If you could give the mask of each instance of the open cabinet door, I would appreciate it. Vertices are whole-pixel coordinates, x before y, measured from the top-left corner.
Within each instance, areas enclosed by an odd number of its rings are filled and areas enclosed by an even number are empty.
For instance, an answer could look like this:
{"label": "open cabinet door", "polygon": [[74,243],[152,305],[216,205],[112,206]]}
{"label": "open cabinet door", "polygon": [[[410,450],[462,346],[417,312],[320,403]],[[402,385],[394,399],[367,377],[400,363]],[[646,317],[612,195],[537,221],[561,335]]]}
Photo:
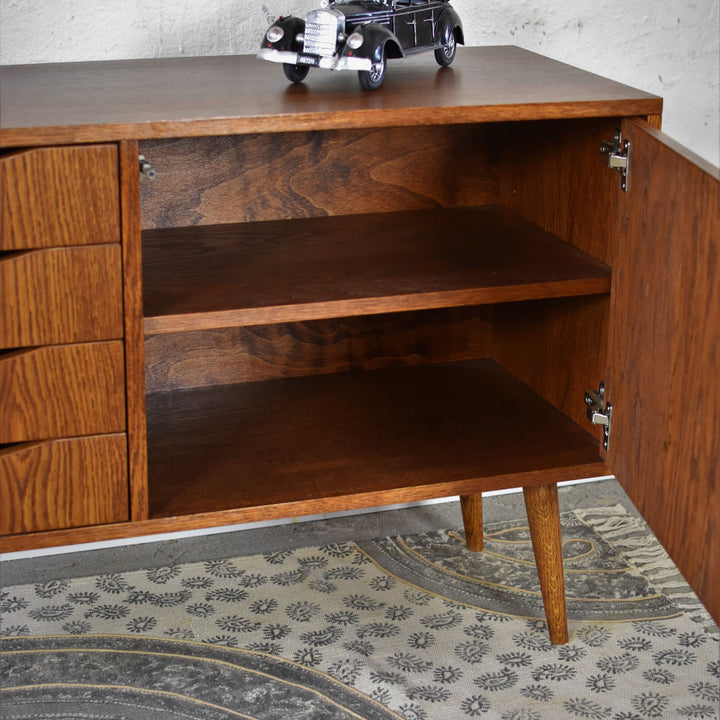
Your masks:
{"label": "open cabinet door", "polygon": [[622,136],[630,142],[629,190],[622,193],[618,176],[619,209],[617,257],[614,261],[606,397],[612,405],[612,425],[608,455],[609,467],[713,617],[720,623],[720,181],[717,170],[691,155],[642,120],[623,120]]}

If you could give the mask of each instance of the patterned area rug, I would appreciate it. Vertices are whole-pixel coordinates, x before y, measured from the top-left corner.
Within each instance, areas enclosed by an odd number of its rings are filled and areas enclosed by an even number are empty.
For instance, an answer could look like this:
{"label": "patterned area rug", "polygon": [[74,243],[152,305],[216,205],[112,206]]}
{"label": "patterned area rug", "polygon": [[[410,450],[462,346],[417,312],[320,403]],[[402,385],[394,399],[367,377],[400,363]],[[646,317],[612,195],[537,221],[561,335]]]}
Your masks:
{"label": "patterned area rug", "polygon": [[617,507],[568,512],[562,515],[570,636],[568,645],[554,647],[548,639],[526,522],[486,525],[486,551],[469,553],[458,530],[315,547],[160,568],[4,588],[0,596],[0,716],[8,720],[124,718],[135,720],[252,718],[258,720],[415,720],[489,718],[500,720],[582,719],[586,720],[719,719],[720,675],[718,631],[644,524]]}

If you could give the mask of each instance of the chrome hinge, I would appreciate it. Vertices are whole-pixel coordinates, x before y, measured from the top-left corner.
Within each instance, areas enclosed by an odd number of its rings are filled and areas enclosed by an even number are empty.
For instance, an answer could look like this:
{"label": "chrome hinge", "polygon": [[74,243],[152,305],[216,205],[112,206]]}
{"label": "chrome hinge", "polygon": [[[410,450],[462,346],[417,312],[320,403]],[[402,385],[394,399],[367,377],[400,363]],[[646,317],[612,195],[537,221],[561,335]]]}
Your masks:
{"label": "chrome hinge", "polygon": [[609,444],[609,440],[611,427],[612,405],[606,402],[604,382],[601,382],[597,391],[586,391],[584,401],[587,408],[587,417],[593,424],[603,426],[603,446],[607,451]]}
{"label": "chrome hinge", "polygon": [[156,172],[144,155],[140,154],[139,157],[139,170],[142,175],[144,175],[150,179],[152,179],[156,176]]}
{"label": "chrome hinge", "polygon": [[628,188],[629,162],[630,144],[628,140],[623,140],[621,131],[617,130],[612,141],[603,141],[600,145],[600,150],[601,154],[606,155],[608,167],[621,173],[621,186],[622,190],[627,192]]}

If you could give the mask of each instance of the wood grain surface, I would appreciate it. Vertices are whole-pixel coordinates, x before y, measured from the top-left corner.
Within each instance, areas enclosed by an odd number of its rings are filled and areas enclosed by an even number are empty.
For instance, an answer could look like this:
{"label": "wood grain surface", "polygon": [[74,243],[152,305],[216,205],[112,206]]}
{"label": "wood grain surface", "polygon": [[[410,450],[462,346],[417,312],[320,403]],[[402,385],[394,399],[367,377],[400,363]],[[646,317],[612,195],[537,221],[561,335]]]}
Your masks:
{"label": "wood grain surface", "polygon": [[631,141],[633,161],[630,191],[621,197],[621,226],[610,317],[609,368],[606,392],[613,409],[609,464],[618,479],[716,621],[720,622],[720,584],[716,573],[720,563],[720,385],[718,381],[720,355],[720,176],[704,163],[668,141],[657,130],[640,121],[623,123],[624,136]]}
{"label": "wood grain surface", "polygon": [[116,147],[112,145],[93,145],[82,147],[33,148],[0,156],[0,251],[31,248],[110,243],[119,242],[119,191]]}
{"label": "wood grain surface", "polygon": [[472,551],[477,552],[482,551],[484,546],[483,525],[483,502],[481,493],[469,495],[461,495],[460,499],[464,530],[467,547]]}
{"label": "wood grain surface", "polygon": [[556,644],[566,644],[569,638],[567,619],[560,518],[558,496],[556,483],[523,488],[528,520],[546,617],[551,641]]}
{"label": "wood grain surface", "polygon": [[436,497],[554,481],[566,472],[587,478],[588,466],[596,473],[603,468],[596,440],[490,360],[460,363],[315,376],[155,394],[148,397],[149,470],[152,518],[293,503],[309,512],[321,505],[326,510],[348,508],[360,499],[372,507],[398,498]]}
{"label": "wood grain surface", "polygon": [[508,303],[494,306],[492,329],[492,357],[581,426],[601,439],[601,429],[593,427],[586,418],[585,390],[596,390],[607,372],[607,325],[609,313],[609,296],[562,298],[539,302]]}
{"label": "wood grain surface", "polygon": [[483,358],[490,353],[491,307],[477,308],[459,308],[318,321],[231,328],[147,336],[145,341],[146,385],[148,393],[302,376]]}
{"label": "wood grain surface", "polygon": [[125,430],[125,399],[123,345],[121,341],[50,346],[0,354],[0,443],[14,443],[35,440],[104,433],[121,432]]}
{"label": "wood grain surface", "polygon": [[611,284],[608,267],[498,206],[407,212],[145,231],[143,252],[145,334],[294,321],[574,295],[608,293]]}
{"label": "wood grain surface", "polygon": [[[508,127],[500,173],[500,199],[508,208],[601,261],[613,267],[617,243],[616,210],[620,191],[619,174],[608,169],[605,158],[599,151],[601,140],[611,140],[618,124],[617,118],[595,118],[580,121],[525,123],[521,129]],[[503,365],[582,426],[590,429],[583,400],[585,390],[595,390],[606,375],[609,298],[589,298],[541,304],[508,305],[498,308],[494,318],[493,354]]]}
{"label": "wood grain surface", "polygon": [[453,67],[439,69],[431,53],[391,63],[382,90],[364,93],[359,87],[355,73],[312,72],[305,84],[289,85],[278,66],[249,56],[140,60],[2,67],[0,73],[0,147],[155,138],[366,127],[383,127],[543,119],[562,117],[615,116],[659,114],[663,106],[660,98],[516,47],[460,47]]}
{"label": "wood grain surface", "polygon": [[158,173],[155,181],[142,183],[143,228],[215,224],[484,204],[497,202],[498,188],[497,165],[499,157],[498,130],[494,125],[464,125],[456,126],[422,126],[266,134],[146,141],[139,145]]}
{"label": "wood grain surface", "polygon": [[120,142],[119,149],[120,173],[122,190],[121,207],[124,325],[125,377],[127,416],[128,464],[131,505],[131,518],[144,520],[148,515],[147,448],[145,401],[145,375],[142,294],[142,256],[140,206],[140,176],[138,172],[138,160],[139,150],[136,141]]}
{"label": "wood grain surface", "polygon": [[127,449],[125,434],[113,434],[13,445],[0,449],[0,535],[16,533],[28,533],[124,521],[128,520]]}
{"label": "wood grain surface", "polygon": [[68,343],[122,338],[123,333],[122,274],[120,244],[38,250],[0,255],[0,349],[56,343]]}

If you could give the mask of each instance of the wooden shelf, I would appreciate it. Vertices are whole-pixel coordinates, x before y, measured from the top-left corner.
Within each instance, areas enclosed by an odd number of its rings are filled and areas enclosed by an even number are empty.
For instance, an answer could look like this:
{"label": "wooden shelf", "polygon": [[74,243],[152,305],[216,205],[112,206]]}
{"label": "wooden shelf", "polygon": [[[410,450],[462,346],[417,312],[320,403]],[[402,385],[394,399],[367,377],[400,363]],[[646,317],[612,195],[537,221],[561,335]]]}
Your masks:
{"label": "wooden shelf", "polygon": [[445,364],[279,380],[148,395],[148,433],[151,518],[235,510],[264,509],[257,517],[266,518],[337,510],[593,476],[605,473],[596,439],[490,359]]}
{"label": "wooden shelf", "polygon": [[146,334],[307,320],[610,292],[610,268],[498,205],[237,224],[149,230],[143,234],[144,310]]}

